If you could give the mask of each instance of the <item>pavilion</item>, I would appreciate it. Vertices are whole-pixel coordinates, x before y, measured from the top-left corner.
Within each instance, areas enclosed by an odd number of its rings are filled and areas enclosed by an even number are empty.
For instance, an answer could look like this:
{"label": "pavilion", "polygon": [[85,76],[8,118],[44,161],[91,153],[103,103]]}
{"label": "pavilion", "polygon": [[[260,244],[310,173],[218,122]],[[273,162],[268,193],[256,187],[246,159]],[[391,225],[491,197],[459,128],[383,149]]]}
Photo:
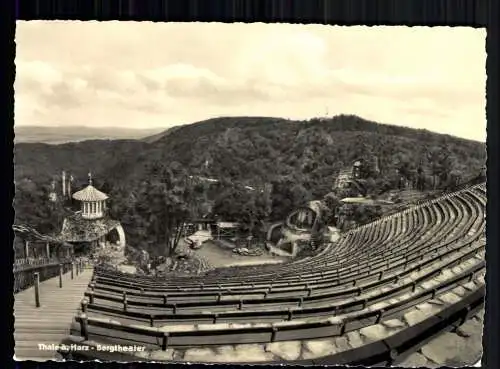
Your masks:
{"label": "pavilion", "polygon": [[73,194],[73,199],[79,201],[81,206],[79,211],[75,212],[72,216],[65,218],[62,226],[61,237],[65,241],[75,245],[75,252],[82,254],[87,254],[91,251],[113,245],[124,249],[126,243],[124,231],[119,221],[111,219],[108,215],[106,201],[109,197],[104,193],[95,188],[92,183],[92,177],[89,172],[89,184],[83,189]]}

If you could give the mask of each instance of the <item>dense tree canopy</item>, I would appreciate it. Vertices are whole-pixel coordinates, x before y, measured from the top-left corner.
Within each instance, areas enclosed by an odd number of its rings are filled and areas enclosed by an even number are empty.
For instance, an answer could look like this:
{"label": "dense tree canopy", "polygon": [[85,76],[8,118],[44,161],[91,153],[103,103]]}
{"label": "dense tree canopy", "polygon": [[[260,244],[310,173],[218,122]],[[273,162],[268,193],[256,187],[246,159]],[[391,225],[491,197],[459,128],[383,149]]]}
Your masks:
{"label": "dense tree canopy", "polygon": [[[95,185],[110,195],[109,205],[111,216],[122,221],[131,244],[166,255],[173,251],[186,219],[211,211],[224,219],[240,222],[249,233],[259,232],[263,220],[282,221],[292,209],[331,193],[337,173],[357,160],[369,163],[363,186],[371,197],[407,184],[421,190],[452,186],[480,174],[486,159],[485,144],[426,131],[369,122],[357,116],[345,116],[299,121],[270,118],[219,118],[184,126],[145,140],[90,141],[57,145],[33,144],[15,144],[16,222],[25,222],[48,231],[57,229],[62,209],[47,207],[47,186],[65,170],[75,176],[74,191],[86,185],[88,171],[92,171]],[[360,218],[372,218],[371,209],[360,209]],[[336,203],[343,194],[337,193],[327,201]],[[196,177],[206,177],[206,181],[190,181]]]}
{"label": "dense tree canopy", "polygon": [[166,163],[177,162],[192,174],[203,175],[245,183],[251,185],[257,185],[287,178],[304,185],[315,197],[329,189],[339,169],[359,159],[376,160],[382,176],[389,176],[398,170],[411,180],[420,165],[427,176],[435,175],[438,180],[447,180],[440,173],[444,170],[457,170],[465,177],[476,174],[484,164],[486,155],[485,144],[427,131],[370,122],[355,116],[338,116],[331,119],[303,121],[292,121],[270,118],[220,118],[181,127],[164,136],[158,135],[153,140],[139,141],[127,140],[105,141],[90,141],[57,145],[33,144],[19,144],[15,145],[16,163],[16,180],[23,178],[46,183],[64,169],[75,174],[75,178],[85,181],[87,172],[91,169],[97,178],[101,178],[115,185],[121,182],[129,183],[143,178],[148,163],[158,161]]}
{"label": "dense tree canopy", "polygon": [[[188,177],[185,171],[175,162],[168,165],[158,162],[153,162],[147,169],[144,178],[131,189],[131,194],[126,201],[121,201],[112,208],[117,217],[122,218],[132,244],[153,254],[169,256],[173,255],[186,228],[187,223],[192,219],[201,216],[197,211],[201,208],[195,205],[203,200],[200,193],[195,191],[195,187]],[[118,194],[117,199],[123,197]]]}
{"label": "dense tree canopy", "polygon": [[16,183],[16,191],[14,200],[15,216],[15,223],[35,226],[39,232],[47,234],[57,234],[61,230],[64,217],[69,214],[60,201],[54,202],[49,201],[50,186],[39,185],[35,182],[27,180]]}

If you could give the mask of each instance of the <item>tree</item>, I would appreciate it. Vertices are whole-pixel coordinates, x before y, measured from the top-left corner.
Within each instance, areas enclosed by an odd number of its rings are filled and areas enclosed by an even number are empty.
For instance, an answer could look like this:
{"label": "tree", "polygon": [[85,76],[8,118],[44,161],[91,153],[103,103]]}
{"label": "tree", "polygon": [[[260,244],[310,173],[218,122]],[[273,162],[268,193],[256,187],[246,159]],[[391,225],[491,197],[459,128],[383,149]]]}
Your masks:
{"label": "tree", "polygon": [[275,221],[280,220],[284,220],[287,215],[293,208],[292,204],[292,200],[289,195],[288,187],[291,183],[282,179],[272,182],[271,198],[272,206],[271,219]]}
{"label": "tree", "polygon": [[[455,157],[447,146],[442,146],[440,152],[440,164],[441,170],[440,177],[440,181],[446,183],[451,179],[453,173],[456,166],[456,159]],[[457,172],[454,173],[456,176]],[[462,175],[458,175],[459,177]]]}
{"label": "tree", "polygon": [[145,223],[149,236],[147,237],[149,241],[154,241],[158,247],[163,250],[163,254],[168,257],[173,255],[177,248],[187,222],[191,218],[189,202],[193,192],[189,190],[185,175],[177,178],[174,174],[175,168],[168,168],[161,163],[155,162],[149,169],[148,174],[144,181],[139,185],[137,193],[137,200],[135,204],[135,215],[146,221]]}
{"label": "tree", "polygon": [[223,181],[219,187],[219,191],[214,200],[213,212],[219,217],[227,221],[241,221],[242,210],[246,207],[249,202],[249,196],[248,191],[245,191],[241,186],[235,186],[229,181]]}
{"label": "tree", "polygon": [[261,191],[260,189],[250,190],[242,186],[236,185],[228,181],[223,181],[219,187],[219,192],[214,201],[213,211],[219,218],[240,223],[240,230],[246,233],[257,235],[261,233],[264,222],[269,216],[271,212],[271,199],[270,190],[267,188]]}
{"label": "tree", "polygon": [[254,204],[253,209],[253,220],[253,224],[252,231],[255,236],[259,236],[264,232],[265,226],[265,222],[269,217],[272,210],[272,206],[271,193],[269,189],[265,189],[261,191],[255,191],[253,194],[253,200]]}
{"label": "tree", "polygon": [[50,186],[39,186],[34,182],[27,180],[16,183],[16,190],[14,202],[15,210],[15,224],[26,224],[33,227],[43,234],[57,234],[61,231],[63,220],[66,215],[66,213],[60,198],[55,202],[49,201]]}
{"label": "tree", "polygon": [[322,216],[324,224],[333,224],[335,221],[335,217],[339,209],[342,205],[342,203],[338,197],[333,193],[329,193],[324,197],[322,203],[321,201],[322,207]]}
{"label": "tree", "polygon": [[382,210],[380,206],[360,205],[354,207],[354,210],[352,216],[353,220],[358,224],[364,224],[373,221],[381,216]]}
{"label": "tree", "polygon": [[293,210],[302,206],[306,206],[309,201],[312,200],[310,192],[302,185],[298,179],[294,178],[280,178],[272,183],[272,189],[270,195],[270,200],[272,204],[271,219],[274,220],[283,220]]}
{"label": "tree", "polygon": [[380,191],[380,190],[377,186],[377,182],[372,178],[370,177],[364,181],[364,187],[367,194],[373,196],[371,197],[378,195]]}
{"label": "tree", "polygon": [[290,190],[292,197],[293,202],[293,206],[294,208],[302,206],[305,206],[308,202],[312,200],[311,197],[310,193],[303,185],[299,183],[295,183],[291,188]]}
{"label": "tree", "polygon": [[427,152],[427,158],[431,171],[432,178],[433,184],[433,188],[436,189],[438,184],[446,184],[455,165],[455,158],[448,147],[444,145],[438,147],[434,147]]}
{"label": "tree", "polygon": [[422,167],[420,165],[417,170],[416,186],[417,190],[422,191],[424,191],[426,182],[425,174]]}
{"label": "tree", "polygon": [[487,174],[487,169],[485,164],[484,166],[482,166],[477,177],[481,180],[486,180]]}

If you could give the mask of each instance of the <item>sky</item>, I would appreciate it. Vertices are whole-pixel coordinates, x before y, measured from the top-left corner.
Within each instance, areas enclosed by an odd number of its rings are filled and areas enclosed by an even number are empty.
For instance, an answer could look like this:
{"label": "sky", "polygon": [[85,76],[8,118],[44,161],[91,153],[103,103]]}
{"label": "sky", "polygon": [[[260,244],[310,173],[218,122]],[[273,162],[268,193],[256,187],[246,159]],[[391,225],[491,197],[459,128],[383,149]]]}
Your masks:
{"label": "sky", "polygon": [[346,114],[354,114],[377,122],[424,129],[481,141],[486,141],[486,55],[485,46],[486,30],[461,27],[348,27],[317,25],[217,23],[88,22],[70,21],[17,21],[16,37],[15,125],[58,126],[112,126],[128,128],[166,128],[221,116],[268,116],[298,119]]}

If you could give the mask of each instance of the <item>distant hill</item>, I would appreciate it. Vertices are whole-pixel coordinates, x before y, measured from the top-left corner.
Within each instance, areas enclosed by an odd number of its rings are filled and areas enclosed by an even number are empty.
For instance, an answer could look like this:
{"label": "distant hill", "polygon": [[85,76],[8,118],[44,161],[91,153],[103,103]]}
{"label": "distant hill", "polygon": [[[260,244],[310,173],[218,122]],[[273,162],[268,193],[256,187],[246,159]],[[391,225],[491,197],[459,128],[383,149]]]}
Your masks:
{"label": "distant hill", "polygon": [[164,131],[160,128],[152,129],[131,129],[116,127],[91,127],[83,126],[61,127],[19,126],[15,126],[15,143],[37,143],[58,144],[70,142],[76,142],[88,140],[103,139],[140,139]]}
{"label": "distant hill", "polygon": [[182,127],[183,126],[175,126],[168,129],[152,135],[151,136],[147,136],[141,139],[143,141],[149,143],[153,143],[167,137],[174,132]]}
{"label": "distant hill", "polygon": [[27,178],[34,181],[46,183],[63,169],[71,171],[84,180],[91,169],[97,179],[126,188],[134,181],[142,179],[147,165],[155,161],[170,163],[176,162],[190,173],[214,178],[231,180],[251,185],[258,185],[279,180],[302,184],[315,197],[328,192],[339,169],[361,158],[377,156],[383,178],[393,178],[402,162],[407,163],[406,169],[415,170],[419,165],[428,173],[437,168],[429,156],[432,152],[447,156],[447,166],[464,177],[469,177],[478,173],[485,162],[486,154],[484,143],[426,131],[372,122],[352,115],[342,115],[327,119],[314,119],[307,121],[295,121],[278,118],[260,117],[237,117],[217,118],[177,127],[137,140],[96,140],[55,145],[20,143],[15,144],[15,177],[17,181]]}

